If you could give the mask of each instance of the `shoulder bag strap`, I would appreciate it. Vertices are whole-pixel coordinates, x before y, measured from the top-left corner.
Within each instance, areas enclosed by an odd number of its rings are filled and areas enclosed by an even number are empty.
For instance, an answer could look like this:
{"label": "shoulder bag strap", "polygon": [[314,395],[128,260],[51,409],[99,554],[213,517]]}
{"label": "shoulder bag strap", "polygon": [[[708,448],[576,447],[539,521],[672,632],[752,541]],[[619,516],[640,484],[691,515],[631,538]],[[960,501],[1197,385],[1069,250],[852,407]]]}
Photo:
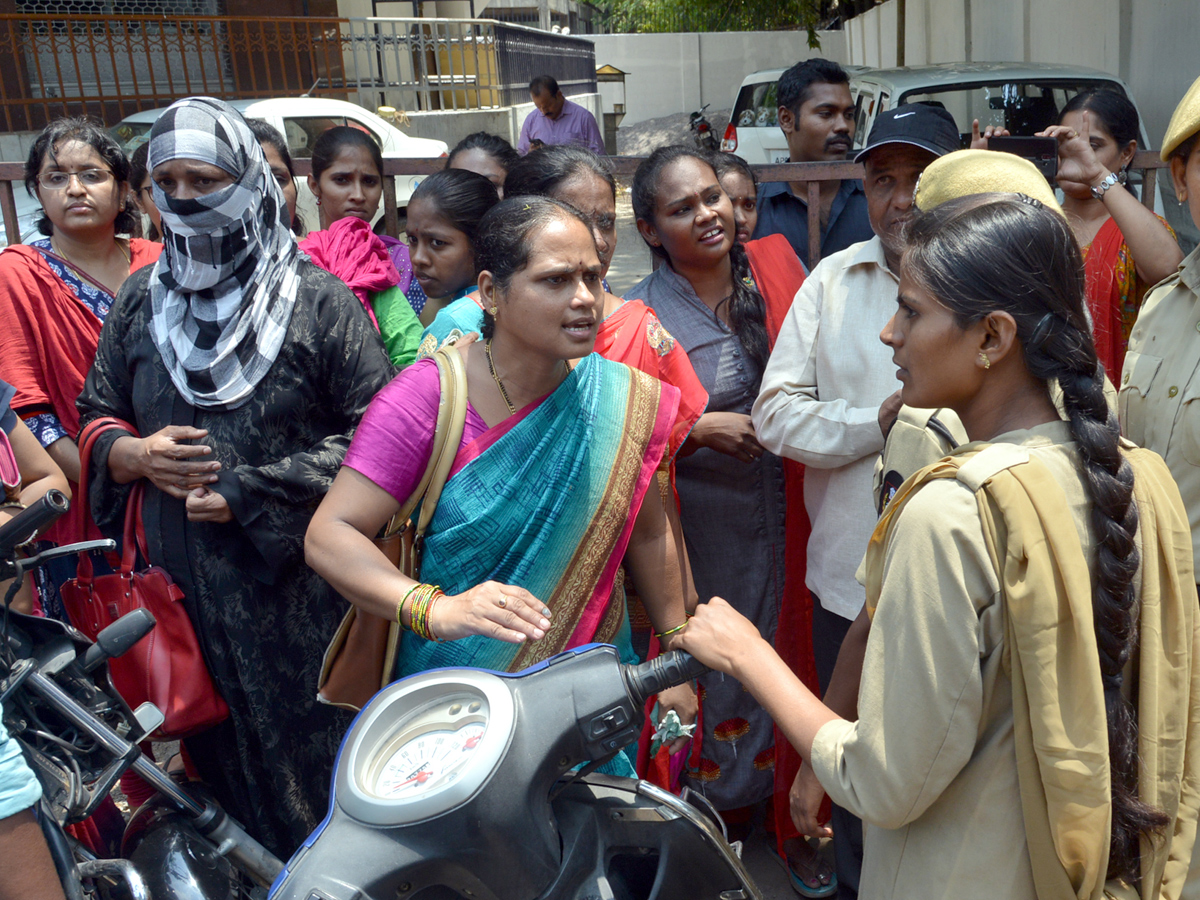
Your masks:
{"label": "shoulder bag strap", "polygon": [[424,497],[416,529],[416,539],[420,540],[427,529],[458,452],[464,430],[467,407],[467,387],[465,367],[460,351],[452,345],[436,351],[442,386],[442,400],[441,411],[447,413],[445,427],[440,420],[438,426],[439,434],[434,444],[440,444],[435,454],[431,455],[431,464],[436,463]]}
{"label": "shoulder bag strap", "polygon": [[[436,350],[433,357],[439,369],[441,397],[433,447],[428,464],[420,485],[389,526],[388,534],[402,532],[408,525],[413,509],[424,499],[415,529],[407,575],[419,581],[421,549],[424,534],[429,524],[461,442],[467,410],[467,383],[464,363],[458,348],[451,346]],[[386,687],[395,668],[400,642],[400,625],[390,621],[381,677],[380,688]]]}
{"label": "shoulder bag strap", "polygon": [[34,247],[42,256],[58,263],[72,272],[82,281],[86,282],[110,297],[115,296],[113,291],[61,256],[46,248]]}
{"label": "shoulder bag strap", "polygon": [[[432,449],[425,470],[416,488],[400,509],[391,519],[379,538],[387,538],[403,532],[413,512],[426,494],[433,479],[439,460],[445,451],[450,421],[453,410],[447,394],[447,385],[446,358],[438,352],[433,358],[438,367],[441,396]],[[465,399],[465,385],[462,391]],[[465,403],[463,414],[465,422]],[[454,446],[457,452],[457,441]]]}

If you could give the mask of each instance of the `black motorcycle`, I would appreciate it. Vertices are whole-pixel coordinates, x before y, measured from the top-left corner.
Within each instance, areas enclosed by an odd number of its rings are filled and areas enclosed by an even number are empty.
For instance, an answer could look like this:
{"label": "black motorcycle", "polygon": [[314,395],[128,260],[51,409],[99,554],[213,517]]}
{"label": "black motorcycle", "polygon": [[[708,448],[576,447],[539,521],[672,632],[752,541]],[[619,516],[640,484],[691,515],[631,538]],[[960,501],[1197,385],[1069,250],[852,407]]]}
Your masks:
{"label": "black motorcycle", "polygon": [[[162,722],[162,713],[149,703],[132,711],[112,686],[106,661],[129,650],[155,626],[153,617],[147,610],[132,611],[102,631],[94,644],[66,623],[14,613],[8,606],[27,572],[54,559],[94,549],[112,550],[113,541],[91,541],[54,548],[27,559],[18,558],[17,549],[69,509],[65,495],[54,490],[0,528],[0,580],[15,577],[0,615],[0,701],[7,730],[18,741],[44,789],[38,816],[67,900],[150,900],[229,900],[262,898],[283,865],[217,805],[174,781],[152,759],[141,752],[137,744]],[[98,858],[68,834],[65,827],[91,817],[123,774],[132,769],[159,793],[135,812],[124,833],[120,859]]]}
{"label": "black motorcycle", "polygon": [[703,150],[716,151],[718,147],[717,140],[710,124],[705,116],[705,112],[710,104],[706,104],[699,110],[691,113],[689,119],[689,127],[692,133],[692,140],[696,147]]}

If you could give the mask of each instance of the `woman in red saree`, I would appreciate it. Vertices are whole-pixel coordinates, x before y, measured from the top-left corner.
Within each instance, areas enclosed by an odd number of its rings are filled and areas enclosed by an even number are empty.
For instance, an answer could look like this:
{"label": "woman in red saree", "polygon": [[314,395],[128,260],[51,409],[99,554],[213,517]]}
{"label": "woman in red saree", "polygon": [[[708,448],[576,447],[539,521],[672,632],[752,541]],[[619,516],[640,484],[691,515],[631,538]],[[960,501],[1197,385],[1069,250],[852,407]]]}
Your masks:
{"label": "woman in red saree", "polygon": [[[63,118],[49,124],[36,139],[25,165],[25,188],[41,203],[44,215],[38,225],[43,237],[28,244],[9,246],[0,257],[0,375],[14,387],[11,405],[76,490],[80,467],[76,438],[80,422],[76,403],[94,359],[102,324],[128,274],[156,260],[162,245],[141,239],[117,237],[135,229],[129,193],[130,164],[121,149],[103,129],[86,118]],[[75,574],[75,560],[67,557],[37,571],[38,600],[44,613],[69,622],[57,588]],[[97,852],[106,853],[124,825],[114,807],[105,805],[91,818],[72,827],[75,836]],[[93,525],[80,535],[73,516],[63,517],[43,534],[43,546],[103,537]],[[102,554],[93,554],[93,567],[97,574],[112,571]]]}
{"label": "woman in red saree", "polygon": [[[25,245],[10,246],[0,254],[0,357],[3,377],[16,389],[11,405],[75,487],[79,477],[79,457],[75,439],[80,427],[76,402],[94,358],[102,324],[128,274],[157,259],[162,245],[135,238],[122,238],[136,225],[129,202],[129,163],[119,146],[101,127],[86,119],[59,119],[48,126],[35,141],[25,166],[25,188],[42,204],[44,215],[38,226],[44,237]],[[64,617],[51,583],[60,584],[75,573],[73,559],[51,567],[50,578],[39,583],[42,601],[56,617]],[[59,544],[100,536],[99,532],[77,535],[71,517],[63,517],[43,537]]]}
{"label": "woman in red saree", "polygon": [[1059,140],[1059,162],[1057,182],[1064,194],[1062,208],[1084,253],[1088,303],[1097,353],[1111,382],[1118,385],[1129,335],[1147,289],[1175,272],[1184,257],[1168,224],[1150,211],[1124,186],[1126,173],[1136,151],[1139,122],[1136,109],[1123,93],[1103,88],[1075,95],[1064,107],[1058,124],[1039,134]]}

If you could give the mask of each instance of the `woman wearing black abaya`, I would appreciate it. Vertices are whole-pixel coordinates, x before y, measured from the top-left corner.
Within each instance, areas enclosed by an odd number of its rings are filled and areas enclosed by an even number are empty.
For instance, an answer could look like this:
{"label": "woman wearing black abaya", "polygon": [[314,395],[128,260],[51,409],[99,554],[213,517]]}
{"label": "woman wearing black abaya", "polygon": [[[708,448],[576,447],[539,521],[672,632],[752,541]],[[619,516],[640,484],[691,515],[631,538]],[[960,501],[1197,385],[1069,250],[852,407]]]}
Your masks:
{"label": "woman wearing black abaya", "polygon": [[112,431],[98,439],[91,466],[91,504],[100,526],[118,532],[129,487],[139,478],[150,479],[144,507],[151,563],[165,567],[182,587],[211,672],[231,711],[230,720],[185,742],[192,758],[225,807],[275,853],[287,857],[325,813],[331,764],[348,718],[315,702],[315,685],[324,650],[344,611],[343,602],[303,561],[303,537],[309,520],[337,471],[353,430],[371,398],[393,375],[385,349],[361,304],[342,282],[306,261],[291,239],[284,198],[242,116],[219,100],[192,98],[177,102],[157,121],[151,133],[149,161],[164,232],[163,259],[126,282],[101,335],[96,361],[79,401],[83,424],[105,415],[135,423],[142,439]]}

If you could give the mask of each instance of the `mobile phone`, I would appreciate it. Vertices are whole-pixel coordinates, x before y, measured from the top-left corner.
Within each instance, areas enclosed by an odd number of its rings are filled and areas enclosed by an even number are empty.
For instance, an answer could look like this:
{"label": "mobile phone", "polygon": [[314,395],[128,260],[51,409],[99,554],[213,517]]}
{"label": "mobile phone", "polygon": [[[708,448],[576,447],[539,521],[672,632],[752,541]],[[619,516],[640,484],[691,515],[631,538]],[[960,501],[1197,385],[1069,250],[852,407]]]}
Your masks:
{"label": "mobile phone", "polygon": [[1022,136],[1001,136],[988,139],[988,150],[1011,153],[1026,159],[1033,163],[1053,186],[1056,177],[1058,156],[1056,139],[1052,137]]}

